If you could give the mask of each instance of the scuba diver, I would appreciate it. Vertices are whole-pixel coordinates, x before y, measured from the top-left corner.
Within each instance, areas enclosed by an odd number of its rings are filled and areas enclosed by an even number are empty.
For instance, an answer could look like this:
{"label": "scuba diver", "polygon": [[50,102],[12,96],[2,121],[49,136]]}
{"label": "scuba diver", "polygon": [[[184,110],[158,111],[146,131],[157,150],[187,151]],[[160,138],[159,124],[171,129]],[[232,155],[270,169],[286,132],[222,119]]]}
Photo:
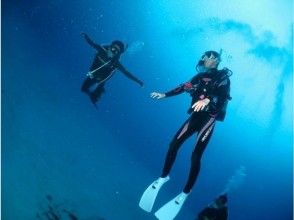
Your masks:
{"label": "scuba diver", "polygon": [[195,219],[198,220],[227,220],[228,216],[228,209],[227,205],[228,199],[228,194],[235,190],[237,190],[243,183],[247,174],[246,173],[246,169],[244,166],[240,166],[240,168],[236,169],[235,173],[228,179],[224,189],[216,199],[210,204],[206,207],[198,214],[198,218]]}
{"label": "scuba diver", "polygon": [[185,186],[182,192],[156,212],[155,215],[160,219],[173,219],[178,213],[196,181],[200,168],[201,157],[212,135],[216,121],[223,121],[225,117],[227,104],[230,99],[230,82],[229,77],[233,74],[230,70],[226,68],[219,70],[217,68],[221,60],[219,53],[214,51],[208,51],[203,54],[196,67],[198,73],[189,81],[180,85],[171,91],[164,93],[155,92],[151,93],[151,98],[160,99],[177,95],[186,92],[190,94],[192,98],[191,106],[188,111],[190,117],[185,121],[172,140],[169,146],[161,176],[150,185],[143,194],[138,205],[147,212],[151,211],[158,193],[163,184],[169,180],[169,173],[175,161],[177,153],[182,144],[194,133],[198,133],[198,135],[192,155],[191,160],[191,166],[189,176]]}
{"label": "scuba diver", "polygon": [[195,219],[198,220],[227,220],[228,216],[227,197],[226,193],[225,195],[221,195],[217,198],[216,198],[214,202],[205,208],[198,214],[198,218]]}
{"label": "scuba diver", "polygon": [[111,78],[116,70],[120,70],[125,76],[139,84],[142,88],[144,84],[142,81],[138,79],[125,69],[125,68],[119,61],[120,57],[125,50],[125,46],[122,42],[117,40],[112,42],[111,45],[100,45],[95,43],[91,40],[87,34],[81,33],[82,37],[84,37],[88,44],[94,48],[97,52],[95,56],[94,60],[87,75],[87,77],[82,84],[81,91],[86,93],[90,98],[93,104],[96,105],[96,103],[104,92],[105,91],[104,86],[107,80]]}

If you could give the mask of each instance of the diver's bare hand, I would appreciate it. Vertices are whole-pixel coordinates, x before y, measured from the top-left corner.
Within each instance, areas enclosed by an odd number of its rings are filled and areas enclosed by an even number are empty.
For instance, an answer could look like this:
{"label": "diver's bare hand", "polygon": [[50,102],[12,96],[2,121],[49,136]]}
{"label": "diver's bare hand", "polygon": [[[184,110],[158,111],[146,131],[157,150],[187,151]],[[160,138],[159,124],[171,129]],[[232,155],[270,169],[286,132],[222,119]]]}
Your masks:
{"label": "diver's bare hand", "polygon": [[161,99],[166,97],[166,95],[164,93],[152,92],[150,95],[151,98],[157,99]]}
{"label": "diver's bare hand", "polygon": [[209,104],[210,100],[207,98],[205,98],[205,99],[197,101],[197,102],[192,105],[192,107],[194,110],[194,112],[198,112],[201,111]]}

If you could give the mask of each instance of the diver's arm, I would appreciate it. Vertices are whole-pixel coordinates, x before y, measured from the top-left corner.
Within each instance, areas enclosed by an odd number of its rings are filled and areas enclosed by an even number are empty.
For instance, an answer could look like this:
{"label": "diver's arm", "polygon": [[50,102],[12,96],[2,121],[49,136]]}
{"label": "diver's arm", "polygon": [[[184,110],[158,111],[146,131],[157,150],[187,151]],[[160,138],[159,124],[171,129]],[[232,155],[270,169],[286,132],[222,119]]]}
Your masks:
{"label": "diver's arm", "polygon": [[177,87],[165,93],[165,97],[169,97],[178,95],[184,92],[184,87],[182,83],[181,85],[180,85]]}
{"label": "diver's arm", "polygon": [[[198,84],[199,83],[197,83],[199,79],[199,75],[197,75],[192,78],[192,79],[187,82],[181,84],[175,88],[165,93],[158,93],[154,92],[154,94],[160,94],[160,98],[162,98],[174,96],[178,95],[186,91],[188,91],[194,87],[194,86]],[[151,95],[152,97],[152,92]]]}
{"label": "diver's arm", "polygon": [[152,98],[160,99],[173,96],[178,95],[182,93],[186,90],[186,87],[191,85],[190,81],[189,83],[188,81],[187,83],[179,85],[179,86],[172,90],[165,93],[153,92],[150,94],[151,99]]}
{"label": "diver's arm", "polygon": [[181,84],[175,88],[165,93],[162,93],[154,92],[150,94],[151,98],[155,98],[159,99],[167,97],[175,96],[180,94],[186,91],[188,91],[194,87],[194,83],[196,83],[199,77],[196,75],[189,81],[185,83]]}
{"label": "diver's arm", "polygon": [[181,85],[172,90],[168,92],[164,93],[156,92],[152,92],[150,95],[150,97],[156,99],[160,99],[173,96],[180,94],[183,92],[184,92],[184,87],[185,86]]}
{"label": "diver's arm", "polygon": [[82,37],[84,37],[84,38],[87,42],[87,43],[98,51],[104,50],[103,49],[103,47],[101,45],[97,44],[92,40],[90,38],[86,33],[81,33]]}
{"label": "diver's arm", "polygon": [[142,88],[144,85],[144,83],[140,80],[138,79],[128,71],[119,63],[118,64],[118,68],[125,76],[134,81],[140,85]]}
{"label": "diver's arm", "polygon": [[181,84],[177,87],[172,90],[165,93],[166,97],[168,97],[178,95],[186,91],[188,91],[196,86],[199,82],[199,74],[195,76],[192,79],[187,82]]}

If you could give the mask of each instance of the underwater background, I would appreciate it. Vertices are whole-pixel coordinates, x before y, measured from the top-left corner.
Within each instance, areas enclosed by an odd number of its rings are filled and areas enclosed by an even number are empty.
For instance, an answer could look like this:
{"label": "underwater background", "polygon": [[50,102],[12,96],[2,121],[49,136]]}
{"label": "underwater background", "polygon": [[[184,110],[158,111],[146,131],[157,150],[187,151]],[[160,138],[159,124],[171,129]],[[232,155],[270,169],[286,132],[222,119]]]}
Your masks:
{"label": "underwater background", "polygon": [[[190,79],[195,73],[195,65],[205,50],[223,50],[221,67],[228,67],[234,73],[231,79],[231,92],[232,100],[229,104],[225,121],[217,123],[215,131],[202,159],[201,171],[193,190],[176,219],[190,220],[196,217],[197,213],[221,193],[229,182],[236,188],[229,193],[229,220],[292,220],[293,194],[293,43],[293,2],[289,0],[273,1],[264,0],[232,1],[154,0],[144,1],[124,0],[46,1],[34,0],[28,1],[4,0],[2,4],[2,60],[2,81],[1,85],[2,119],[2,220],[21,220],[46,219],[42,215],[50,206],[68,210],[83,220],[105,219],[110,220],[123,219],[155,219],[153,213],[146,213],[138,207],[139,200],[146,187],[160,175],[169,142],[187,117],[186,111],[190,103],[190,97],[186,94],[158,101],[148,98],[151,91],[165,92]],[[126,68],[146,84],[143,89],[119,72],[106,84],[106,92],[95,109],[86,95],[80,92],[80,88],[96,52],[81,38],[80,32],[85,32],[97,43],[106,44],[116,39],[122,40],[130,46],[120,60]],[[155,211],[181,191],[187,179],[195,137],[191,137],[181,148],[171,174],[171,179],[160,192],[153,209]],[[231,177],[237,172],[243,177],[239,180]]]}

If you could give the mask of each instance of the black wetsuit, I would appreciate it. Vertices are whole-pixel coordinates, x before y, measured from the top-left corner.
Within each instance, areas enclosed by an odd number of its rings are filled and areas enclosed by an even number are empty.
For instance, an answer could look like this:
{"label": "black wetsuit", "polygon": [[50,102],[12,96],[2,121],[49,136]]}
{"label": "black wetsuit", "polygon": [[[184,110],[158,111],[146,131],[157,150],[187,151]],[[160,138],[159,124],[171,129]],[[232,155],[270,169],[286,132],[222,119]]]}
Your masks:
{"label": "black wetsuit", "polygon": [[204,209],[198,214],[198,218],[195,219],[198,220],[227,220],[228,216],[228,211],[227,206],[225,206],[221,208],[217,208],[210,206]]}
{"label": "black wetsuit", "polygon": [[[91,76],[88,76],[83,83],[81,89],[84,92],[89,95],[93,103],[96,103],[101,96],[104,91],[105,91],[104,87],[105,83],[113,74],[115,70],[119,70],[126,76],[130,79],[136,82],[141,86],[143,86],[143,82],[138,79],[125,69],[119,61],[120,55],[110,58],[107,53],[110,46],[102,46],[93,42],[86,34],[85,37],[86,40],[91,46],[97,50],[97,53],[91,66],[90,69]],[[94,87],[94,89],[90,88]]]}
{"label": "black wetsuit", "polygon": [[227,103],[230,98],[229,94],[230,86],[230,81],[227,73],[227,69],[221,70],[212,69],[209,72],[199,73],[188,82],[183,84],[169,92],[165,93],[166,97],[177,95],[186,92],[190,93],[192,99],[191,106],[197,101],[207,98],[211,101],[209,103],[205,108],[205,109],[199,112],[194,112],[192,108],[190,107],[188,111],[191,115],[190,116],[178,131],[171,142],[169,147],[161,177],[166,177],[169,173],[176,158],[177,152],[182,144],[194,133],[198,133],[198,135],[193,153],[192,153],[190,173],[188,180],[183,191],[186,193],[190,192],[195,182],[200,170],[200,163],[202,155],[208,143],[213,131],[216,120],[224,121],[225,113],[225,108]]}

